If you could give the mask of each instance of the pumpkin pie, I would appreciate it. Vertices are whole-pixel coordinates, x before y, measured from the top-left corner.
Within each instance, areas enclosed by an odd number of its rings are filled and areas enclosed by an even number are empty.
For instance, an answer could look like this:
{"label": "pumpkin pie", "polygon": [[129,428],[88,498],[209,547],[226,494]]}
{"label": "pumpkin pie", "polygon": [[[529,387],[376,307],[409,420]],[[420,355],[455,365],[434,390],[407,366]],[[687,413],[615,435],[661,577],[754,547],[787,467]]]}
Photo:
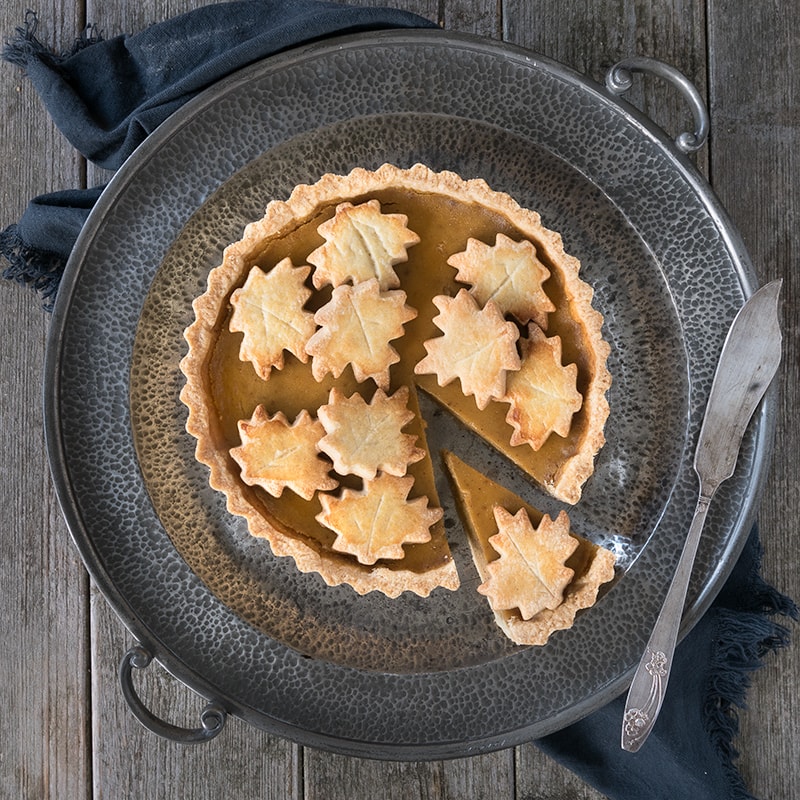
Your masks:
{"label": "pumpkin pie", "polygon": [[[560,236],[544,227],[539,216],[479,179],[465,180],[451,172],[435,172],[420,163],[406,170],[387,164],[373,171],[358,168],[345,175],[326,174],[313,184],[296,186],[287,200],[270,201],[262,218],[247,225],[241,239],[225,248],[221,264],[209,273],[206,291],[193,301],[194,320],[184,333],[189,348],[180,365],[187,380],[180,395],[188,410],[186,429],[196,440],[195,457],[210,469],[210,486],[226,494],[228,510],[245,518],[252,535],[267,539],[276,556],[290,556],[302,572],[315,573],[330,585],[347,584],[362,594],[377,590],[393,598],[406,590],[424,597],[435,589],[457,590],[460,581],[449,549],[436,482],[437,468],[428,448],[417,393],[423,392],[518,465],[540,488],[566,503],[577,503],[603,441],[609,383],[601,316],[592,306],[592,289],[579,275],[580,263],[565,253]],[[529,352],[543,341],[542,356],[558,387],[540,392],[554,405],[543,432],[529,430]],[[306,461],[307,476],[297,466],[284,475],[275,465],[285,458]],[[300,450],[288,443],[295,430],[304,432]],[[372,534],[364,521],[371,514],[381,521]]]}
{"label": "pumpkin pie", "polygon": [[497,624],[509,639],[520,645],[544,645],[553,632],[572,627],[577,613],[592,606],[596,602],[600,586],[614,579],[614,553],[572,533],[567,512],[561,511],[554,520],[464,462],[448,451],[443,457],[478,572],[483,581],[478,591],[486,596]]}

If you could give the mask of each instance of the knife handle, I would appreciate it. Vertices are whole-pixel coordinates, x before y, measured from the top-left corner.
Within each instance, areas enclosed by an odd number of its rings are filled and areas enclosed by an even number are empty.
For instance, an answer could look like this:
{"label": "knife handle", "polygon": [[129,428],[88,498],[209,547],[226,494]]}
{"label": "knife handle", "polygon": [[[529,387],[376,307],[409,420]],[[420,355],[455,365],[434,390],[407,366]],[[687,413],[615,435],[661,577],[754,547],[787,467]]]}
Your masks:
{"label": "knife handle", "polygon": [[680,558],[661,610],[635,673],[628,693],[623,720],[621,743],[622,750],[637,752],[652,730],[664,699],[670,673],[686,596],[699,541],[711,499],[711,494],[701,492]]}

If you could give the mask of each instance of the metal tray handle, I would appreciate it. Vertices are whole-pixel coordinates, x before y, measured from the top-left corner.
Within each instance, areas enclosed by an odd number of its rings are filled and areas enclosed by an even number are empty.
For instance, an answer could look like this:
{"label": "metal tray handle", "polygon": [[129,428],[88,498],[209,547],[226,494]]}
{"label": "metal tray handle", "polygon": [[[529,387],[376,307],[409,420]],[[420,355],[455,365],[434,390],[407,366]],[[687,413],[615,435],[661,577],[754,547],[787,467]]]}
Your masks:
{"label": "metal tray handle", "polygon": [[223,730],[227,717],[225,709],[218,703],[213,701],[208,703],[201,713],[201,727],[193,729],[182,728],[163,721],[151,713],[144,705],[133,687],[132,673],[133,668],[140,669],[146,668],[151,662],[153,657],[141,644],[136,644],[127,651],[121,661],[118,673],[123,695],[130,709],[139,722],[150,731],[166,739],[183,744],[194,744],[209,741],[214,738]]}
{"label": "metal tray handle", "polygon": [[694,133],[686,131],[680,134],[675,140],[676,148],[687,154],[699,150],[707,140],[710,127],[710,118],[705,105],[696,87],[677,69],[659,60],[646,57],[631,57],[618,62],[608,70],[605,80],[606,88],[615,95],[620,95],[631,89],[633,72],[649,73],[666,80],[678,89],[690,105],[694,119],[695,127]]}

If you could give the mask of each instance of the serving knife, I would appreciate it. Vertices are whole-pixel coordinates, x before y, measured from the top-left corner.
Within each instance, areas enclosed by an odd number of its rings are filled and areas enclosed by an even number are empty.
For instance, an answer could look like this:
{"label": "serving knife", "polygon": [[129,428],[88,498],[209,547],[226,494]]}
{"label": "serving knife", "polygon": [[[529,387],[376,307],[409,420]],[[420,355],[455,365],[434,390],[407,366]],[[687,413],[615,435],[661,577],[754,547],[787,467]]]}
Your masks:
{"label": "serving knife", "polygon": [[781,334],[777,315],[778,299],[782,282],[778,280],[763,286],[739,310],[725,339],[710,392],[694,458],[694,467],[700,482],[699,498],[677,567],[660,612],[629,689],[623,720],[621,748],[632,753],[638,751],[653,728],[665,695],[688,587],[700,537],[711,500],[720,484],[733,474],[744,434],[751,417],[775,375],[781,358]]}

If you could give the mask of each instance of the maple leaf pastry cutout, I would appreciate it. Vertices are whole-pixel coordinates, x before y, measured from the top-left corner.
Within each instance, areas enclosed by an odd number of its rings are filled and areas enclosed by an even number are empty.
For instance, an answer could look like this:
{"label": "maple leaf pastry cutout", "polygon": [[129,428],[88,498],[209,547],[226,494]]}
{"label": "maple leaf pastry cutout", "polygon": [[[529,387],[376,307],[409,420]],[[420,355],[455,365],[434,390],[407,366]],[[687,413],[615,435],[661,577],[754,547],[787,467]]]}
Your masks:
{"label": "maple leaf pastry cutout", "polygon": [[315,518],[338,535],[332,549],[355,556],[360,563],[370,565],[381,559],[400,559],[404,557],[403,544],[426,543],[431,539],[430,527],[443,516],[441,508],[428,508],[428,498],[422,497],[407,501],[414,480],[411,476],[399,477],[380,472],[375,479],[365,481],[362,490],[343,489],[341,497],[325,494],[319,496],[323,511]]}
{"label": "maple leaf pastry cutout", "polygon": [[554,610],[562,604],[565,590],[575,573],[564,564],[580,543],[569,534],[569,519],[564,511],[554,520],[545,515],[537,528],[533,527],[529,516],[524,508],[513,515],[500,505],[493,508],[499,533],[489,538],[489,543],[500,556],[486,565],[487,580],[478,587],[478,592],[486,596],[494,610],[517,610],[524,621],[547,609]]}
{"label": "maple leaf pastry cutout", "polygon": [[543,289],[543,283],[550,277],[550,271],[538,258],[535,246],[529,240],[515,241],[501,233],[497,233],[494,246],[473,238],[468,239],[466,250],[453,255],[447,260],[448,264],[457,269],[457,280],[471,285],[471,292],[482,306],[493,300],[504,314],[512,314],[521,324],[526,324],[532,320],[543,329],[547,329],[547,314],[555,310],[555,306]]}
{"label": "maple leaf pastry cutout", "polygon": [[506,394],[506,372],[520,369],[521,362],[515,346],[520,333],[514,323],[506,321],[497,305],[491,300],[481,309],[470,291],[461,289],[454,298],[443,295],[434,296],[433,301],[440,312],[432,321],[443,331],[443,336],[424,341],[427,355],[415,365],[415,374],[436,374],[439,386],[445,386],[458,377],[464,395],[474,395],[478,409],[484,409],[492,399],[500,399]]}
{"label": "maple leaf pastry cutout", "polygon": [[282,411],[269,418],[263,406],[259,405],[250,420],[239,420],[238,425],[242,445],[230,449],[230,454],[241,468],[241,478],[248,485],[259,486],[275,497],[280,497],[285,487],[307,500],[311,500],[317,490],[325,491],[337,488],[339,482],[328,474],[332,464],[319,456],[317,445],[324,434],[323,425],[303,409],[291,425]]}
{"label": "maple leaf pastry cutout", "polygon": [[511,404],[505,420],[514,428],[510,441],[510,445],[529,444],[535,451],[540,448],[552,432],[564,437],[568,435],[574,414],[581,408],[584,399],[576,387],[578,369],[575,364],[562,365],[562,348],[560,336],[548,338],[536,325],[529,325],[528,336],[520,341],[522,364],[520,370],[508,376],[505,401]]}
{"label": "maple leaf pastry cutout", "polygon": [[339,204],[336,208],[334,217],[320,225],[317,231],[327,242],[309,254],[307,260],[316,267],[312,280],[315,287],[320,288],[328,284],[335,287],[348,282],[357,283],[373,278],[377,279],[382,291],[400,286],[400,281],[392,266],[408,260],[407,249],[420,241],[419,236],[407,227],[408,217],[402,214],[383,214],[377,198],[358,205],[347,202]]}
{"label": "maple leaf pastry cutout", "polygon": [[426,451],[416,446],[417,436],[402,433],[402,428],[414,418],[414,414],[408,407],[409,389],[404,385],[390,396],[378,388],[368,404],[358,392],[348,398],[335,387],[331,389],[328,404],[321,406],[317,413],[326,433],[318,445],[319,449],[332,459],[335,471],[341,475],[353,474],[365,479],[373,479],[379,470],[399,477],[406,474],[408,465],[424,458]]}
{"label": "maple leaf pastry cutout", "polygon": [[232,293],[230,300],[233,310],[228,329],[244,334],[240,347],[240,359],[250,361],[261,379],[268,380],[272,367],[282,369],[284,365],[284,351],[288,350],[304,364],[308,359],[304,346],[316,329],[313,314],[302,308],[312,293],[304,284],[311,270],[310,266],[295,267],[287,256],[266,273],[256,265],[251,269],[243,286]]}
{"label": "maple leaf pastry cutout", "polygon": [[390,365],[399,361],[400,356],[388,342],[404,335],[403,325],[417,316],[417,311],[406,304],[406,293],[401,290],[381,291],[377,279],[373,278],[353,286],[346,284],[334,288],[330,301],[315,313],[315,321],[320,327],[306,344],[306,352],[312,356],[312,375],[319,382],[329,373],[338,379],[347,365],[351,364],[356,380],[361,383],[371,377],[378,387],[387,390],[390,383]]}

